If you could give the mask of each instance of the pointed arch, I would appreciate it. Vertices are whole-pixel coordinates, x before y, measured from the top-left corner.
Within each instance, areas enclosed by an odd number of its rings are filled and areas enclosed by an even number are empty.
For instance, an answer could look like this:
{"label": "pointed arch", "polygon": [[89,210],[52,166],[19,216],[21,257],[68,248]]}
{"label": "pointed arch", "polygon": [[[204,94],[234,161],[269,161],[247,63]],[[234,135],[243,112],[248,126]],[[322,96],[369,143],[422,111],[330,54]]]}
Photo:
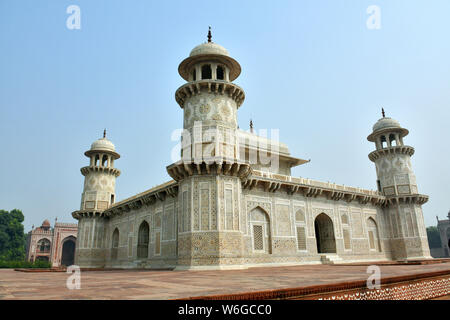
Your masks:
{"label": "pointed arch", "polygon": [[61,242],[62,244],[61,261],[61,265],[68,266],[70,266],[74,264],[75,257],[76,239],[74,236],[68,236]]}
{"label": "pointed arch", "polygon": [[349,222],[349,217],[348,213],[343,213],[341,216],[342,233],[343,237],[344,246],[344,250],[351,250],[352,246],[350,220]]}
{"label": "pointed arch", "polygon": [[342,214],[341,219],[342,224],[344,224],[348,225],[349,223],[348,215],[346,214]]}
{"label": "pointed arch", "polygon": [[320,213],[315,219],[314,223],[317,248],[317,253],[336,253],[336,243],[334,229],[333,221],[328,215],[324,213]]}
{"label": "pointed arch", "polygon": [[367,234],[369,242],[369,249],[381,252],[381,247],[379,237],[379,233],[377,224],[375,220],[371,217],[369,217],[366,221],[367,230]]}
{"label": "pointed arch", "polygon": [[37,243],[38,252],[43,253],[49,253],[51,248],[51,244],[50,240],[46,238],[41,238]]}
{"label": "pointed arch", "polygon": [[120,235],[118,228],[116,227],[112,235],[112,243],[111,256],[111,260],[117,260],[118,256],[119,239]]}
{"label": "pointed arch", "polygon": [[149,238],[149,224],[144,220],[140,225],[139,227],[138,234],[137,257],[143,259],[148,258]]}
{"label": "pointed arch", "polygon": [[303,222],[303,224],[306,220],[304,211],[302,209],[298,209],[295,214],[295,221],[298,222]]}
{"label": "pointed arch", "polygon": [[271,226],[269,214],[265,210],[259,206],[258,206],[249,211],[248,217],[249,231],[252,238],[252,246],[253,252],[258,253],[272,254],[271,231]]}

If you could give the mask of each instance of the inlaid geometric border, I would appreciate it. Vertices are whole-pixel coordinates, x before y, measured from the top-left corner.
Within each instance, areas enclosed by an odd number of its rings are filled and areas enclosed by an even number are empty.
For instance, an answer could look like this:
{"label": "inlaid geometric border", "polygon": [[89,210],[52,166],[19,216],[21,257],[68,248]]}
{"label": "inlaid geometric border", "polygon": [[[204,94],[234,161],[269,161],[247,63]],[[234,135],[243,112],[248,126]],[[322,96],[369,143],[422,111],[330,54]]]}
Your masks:
{"label": "inlaid geometric border", "polygon": [[271,299],[282,300],[384,300],[421,300],[430,299],[450,294],[450,270],[441,271],[393,277],[381,279],[381,289],[368,289],[367,284],[365,280],[351,281],[304,287],[249,292],[230,294],[217,295],[183,298],[183,300],[187,299],[198,300],[265,300]]}

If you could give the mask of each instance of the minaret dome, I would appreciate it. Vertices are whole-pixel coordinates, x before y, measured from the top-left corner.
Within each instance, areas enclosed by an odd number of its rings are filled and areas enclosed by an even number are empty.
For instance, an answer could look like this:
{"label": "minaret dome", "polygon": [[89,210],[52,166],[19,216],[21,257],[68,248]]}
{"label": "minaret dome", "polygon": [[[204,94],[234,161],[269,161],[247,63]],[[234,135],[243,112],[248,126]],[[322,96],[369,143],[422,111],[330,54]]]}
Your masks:
{"label": "minaret dome", "polygon": [[209,30],[208,37],[208,41],[197,46],[192,49],[188,58],[184,59],[179,66],[178,71],[182,78],[189,82],[205,80],[218,80],[230,82],[235,80],[241,74],[241,68],[239,63],[231,57],[228,51],[222,46],[211,41],[211,35]]}
{"label": "minaret dome", "polygon": [[384,116],[376,122],[373,127],[373,132],[368,136],[367,140],[376,143],[376,149],[379,150],[388,147],[399,146],[403,146],[403,137],[407,136],[409,132],[407,129],[401,127],[400,123],[396,120],[389,117]]}

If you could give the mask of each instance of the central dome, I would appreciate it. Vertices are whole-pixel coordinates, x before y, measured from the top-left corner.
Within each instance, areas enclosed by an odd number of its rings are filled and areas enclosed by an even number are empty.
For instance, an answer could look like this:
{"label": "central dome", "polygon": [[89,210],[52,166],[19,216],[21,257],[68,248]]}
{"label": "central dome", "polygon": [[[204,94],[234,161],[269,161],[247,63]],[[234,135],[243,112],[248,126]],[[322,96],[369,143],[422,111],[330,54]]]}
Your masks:
{"label": "central dome", "polygon": [[199,45],[192,49],[189,56],[191,57],[199,55],[220,55],[229,56],[229,52],[222,46],[218,44],[212,42],[208,42]]}

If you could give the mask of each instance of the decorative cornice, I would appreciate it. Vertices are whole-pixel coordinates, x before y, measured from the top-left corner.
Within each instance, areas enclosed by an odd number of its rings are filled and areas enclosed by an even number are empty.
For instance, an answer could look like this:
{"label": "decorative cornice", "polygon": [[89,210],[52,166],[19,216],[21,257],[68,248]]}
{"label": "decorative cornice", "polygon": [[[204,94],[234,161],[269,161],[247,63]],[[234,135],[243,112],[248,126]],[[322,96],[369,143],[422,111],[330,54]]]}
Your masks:
{"label": "decorative cornice", "polygon": [[263,187],[266,192],[275,192],[279,190],[284,190],[290,195],[300,193],[307,197],[317,197],[322,196],[335,201],[343,200],[347,202],[357,201],[362,204],[370,202],[374,205],[382,206],[386,205],[386,197],[377,191],[366,190],[357,188],[341,186],[331,183],[327,183],[301,178],[296,178],[289,176],[269,173],[253,170],[252,174],[243,182],[243,188],[251,190],[258,186]]}
{"label": "decorative cornice", "polygon": [[121,173],[119,169],[109,167],[97,166],[85,166],[87,167],[82,167],[80,170],[83,175],[85,176],[90,173],[93,172],[101,172],[111,174],[115,176],[116,177],[118,177],[120,174]]}
{"label": "decorative cornice", "polygon": [[197,95],[203,92],[218,94],[222,95],[226,94],[231,98],[236,101],[238,109],[243,102],[245,98],[245,94],[243,89],[236,85],[230,82],[221,80],[201,80],[187,83],[182,86],[178,88],[175,94],[175,98],[180,107],[184,109],[184,104],[187,98],[189,98],[192,96]]}
{"label": "decorative cornice", "polygon": [[178,196],[178,185],[176,181],[171,181],[164,184],[157,186],[146,191],[124,200],[116,203],[104,211],[90,210],[80,210],[72,212],[72,216],[76,219],[94,217],[99,217],[108,218],[138,209],[145,205],[151,205],[157,202],[157,200],[164,201],[167,196],[174,197]]}
{"label": "decorative cornice", "polygon": [[[306,197],[324,197],[331,200],[338,201],[343,200],[349,203],[355,201],[361,204],[365,204],[370,203],[376,206],[384,207],[392,205],[413,203],[421,205],[427,202],[429,198],[428,196],[419,194],[387,197],[376,191],[362,189],[344,186],[307,179],[275,174],[254,170],[246,163],[230,163],[223,161],[221,166],[217,163],[209,164],[209,174],[225,174],[239,176],[242,180],[242,188],[251,190],[258,186],[263,187],[266,192],[274,193],[280,190],[287,192],[290,195],[300,193]],[[153,205],[158,201],[164,201],[168,196],[175,197],[178,195],[178,182],[171,181],[160,186],[155,187],[142,193],[120,202],[103,211],[91,210],[80,210],[72,212],[72,216],[76,219],[97,217],[108,218],[135,210],[145,206]],[[200,169],[194,164],[186,164],[178,162],[172,165],[167,168],[168,172],[177,172],[175,176],[181,178],[201,174],[208,174],[205,163],[200,164]],[[192,169],[191,174],[184,166]]]}
{"label": "decorative cornice", "polygon": [[174,180],[179,181],[194,175],[207,175],[211,174],[218,175],[223,175],[236,176],[243,180],[244,180],[252,173],[252,168],[248,162],[240,161],[233,159],[229,159],[221,157],[212,157],[207,159],[206,159],[199,163],[185,161],[181,160],[171,165],[166,168],[168,173]]}
{"label": "decorative cornice", "polygon": [[411,195],[405,195],[397,196],[387,197],[387,201],[389,205],[405,204],[414,203],[412,204],[422,205],[429,201],[429,196],[420,194],[413,194]]}
{"label": "decorative cornice", "polygon": [[85,153],[84,152],[85,156],[89,157],[93,155],[103,154],[107,155],[106,154],[112,155],[114,160],[116,160],[120,158],[120,156],[117,152],[110,150],[103,150],[99,149],[97,150],[93,149],[95,150],[87,150]]}
{"label": "decorative cornice", "polygon": [[78,210],[71,213],[73,218],[78,220],[81,218],[90,218],[101,217],[105,217],[104,212],[105,211],[91,210]]}
{"label": "decorative cornice", "polygon": [[411,156],[413,155],[415,151],[413,147],[407,146],[393,146],[395,147],[384,148],[371,152],[368,156],[371,161],[373,161],[373,162],[382,157],[391,154],[405,154]]}

